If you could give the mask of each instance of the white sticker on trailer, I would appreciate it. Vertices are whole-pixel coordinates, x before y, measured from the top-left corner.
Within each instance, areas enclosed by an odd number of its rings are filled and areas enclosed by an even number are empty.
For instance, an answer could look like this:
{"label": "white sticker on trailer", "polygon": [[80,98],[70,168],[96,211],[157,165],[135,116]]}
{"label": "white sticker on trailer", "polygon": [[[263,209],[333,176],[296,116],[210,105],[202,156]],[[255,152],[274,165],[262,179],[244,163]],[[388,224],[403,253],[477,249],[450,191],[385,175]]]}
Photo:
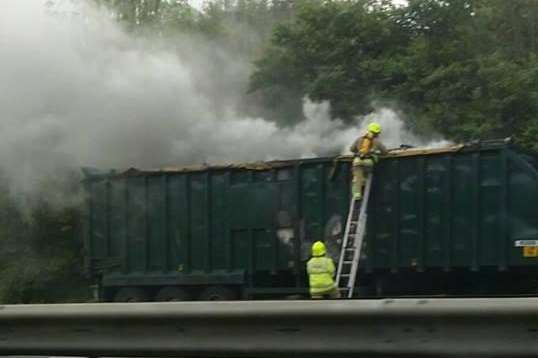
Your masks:
{"label": "white sticker on trailer", "polygon": [[538,240],[518,240],[516,241],[515,242],[515,247],[538,247]]}

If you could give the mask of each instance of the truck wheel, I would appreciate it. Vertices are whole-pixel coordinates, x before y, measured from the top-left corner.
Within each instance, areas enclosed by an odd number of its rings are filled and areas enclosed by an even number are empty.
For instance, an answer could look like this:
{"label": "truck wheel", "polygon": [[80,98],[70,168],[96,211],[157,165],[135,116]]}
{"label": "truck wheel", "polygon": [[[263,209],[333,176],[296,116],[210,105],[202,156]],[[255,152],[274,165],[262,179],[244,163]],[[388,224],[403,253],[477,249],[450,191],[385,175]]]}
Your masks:
{"label": "truck wheel", "polygon": [[233,300],[237,299],[237,292],[231,288],[220,286],[211,286],[206,288],[200,293],[199,300],[204,301],[226,301]]}
{"label": "truck wheel", "polygon": [[114,297],[114,302],[143,302],[148,301],[148,296],[146,292],[142,289],[134,287],[125,287],[127,288],[122,288],[118,291]]}
{"label": "truck wheel", "polygon": [[190,297],[189,293],[184,288],[174,287],[166,287],[159,290],[155,298],[155,301],[163,302],[184,301],[189,301]]}

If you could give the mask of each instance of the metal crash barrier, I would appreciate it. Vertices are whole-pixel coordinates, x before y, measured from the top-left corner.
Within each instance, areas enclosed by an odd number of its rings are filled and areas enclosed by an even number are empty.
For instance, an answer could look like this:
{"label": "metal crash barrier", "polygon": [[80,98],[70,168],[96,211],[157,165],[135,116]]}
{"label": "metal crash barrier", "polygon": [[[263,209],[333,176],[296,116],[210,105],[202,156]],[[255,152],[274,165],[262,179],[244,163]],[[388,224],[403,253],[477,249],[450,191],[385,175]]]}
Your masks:
{"label": "metal crash barrier", "polygon": [[268,357],[329,356],[333,357],[354,356],[480,356],[538,356],[538,298],[499,298],[495,299],[420,299],[374,300],[221,302],[98,304],[12,305],[0,306],[0,355],[148,356],[215,357],[219,356],[240,357]]}

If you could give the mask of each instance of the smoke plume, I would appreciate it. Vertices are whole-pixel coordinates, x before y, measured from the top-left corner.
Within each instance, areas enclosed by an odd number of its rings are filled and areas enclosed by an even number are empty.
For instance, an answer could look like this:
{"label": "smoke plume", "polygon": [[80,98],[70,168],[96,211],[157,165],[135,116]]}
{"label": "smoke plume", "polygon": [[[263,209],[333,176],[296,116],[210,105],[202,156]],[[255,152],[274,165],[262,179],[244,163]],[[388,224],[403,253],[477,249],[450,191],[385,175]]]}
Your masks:
{"label": "smoke plume", "polygon": [[186,38],[175,39],[173,45],[161,39],[150,42],[129,36],[108,16],[86,5],[73,17],[52,16],[35,0],[2,0],[0,18],[0,168],[11,181],[16,191],[33,192],[43,177],[59,176],[64,169],[85,166],[108,168],[153,167],[199,163],[214,163],[293,158],[343,153],[368,122],[375,119],[384,126],[383,138],[388,146],[424,143],[405,130],[403,123],[392,110],[381,109],[349,126],[338,120],[329,121],[329,104],[304,101],[305,120],[290,128],[280,128],[275,123],[259,118],[240,118],[234,111],[251,69],[249,61],[213,44],[205,44],[198,39]]}

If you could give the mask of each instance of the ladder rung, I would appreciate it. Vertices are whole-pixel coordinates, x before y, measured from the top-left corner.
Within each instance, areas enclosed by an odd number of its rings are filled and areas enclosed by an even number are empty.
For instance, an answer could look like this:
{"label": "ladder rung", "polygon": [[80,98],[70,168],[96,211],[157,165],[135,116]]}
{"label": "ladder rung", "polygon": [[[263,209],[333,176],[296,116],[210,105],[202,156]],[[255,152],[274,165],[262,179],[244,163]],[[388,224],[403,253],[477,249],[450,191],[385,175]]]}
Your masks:
{"label": "ladder rung", "polygon": [[352,261],[348,261],[346,260],[342,262],[345,264],[349,264],[354,262]]}
{"label": "ladder rung", "polygon": [[350,277],[350,274],[341,274],[340,277]]}
{"label": "ladder rung", "polygon": [[354,251],[357,249],[354,247],[346,247],[345,250],[348,251]]}

